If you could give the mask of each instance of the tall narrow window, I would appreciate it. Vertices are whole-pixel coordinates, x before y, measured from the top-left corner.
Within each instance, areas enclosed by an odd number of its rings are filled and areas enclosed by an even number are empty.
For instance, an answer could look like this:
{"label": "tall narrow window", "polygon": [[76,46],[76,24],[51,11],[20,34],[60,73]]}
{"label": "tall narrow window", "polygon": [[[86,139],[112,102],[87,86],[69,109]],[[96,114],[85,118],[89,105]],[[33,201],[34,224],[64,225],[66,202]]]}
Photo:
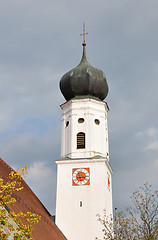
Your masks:
{"label": "tall narrow window", "polygon": [[85,133],[83,132],[79,132],[77,135],[77,149],[85,148]]}

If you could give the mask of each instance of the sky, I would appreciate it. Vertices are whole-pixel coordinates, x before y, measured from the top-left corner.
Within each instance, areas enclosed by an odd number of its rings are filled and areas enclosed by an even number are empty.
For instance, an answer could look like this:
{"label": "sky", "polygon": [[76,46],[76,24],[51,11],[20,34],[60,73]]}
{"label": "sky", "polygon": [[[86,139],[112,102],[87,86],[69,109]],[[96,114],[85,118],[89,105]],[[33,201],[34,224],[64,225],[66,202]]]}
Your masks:
{"label": "sky", "polygon": [[112,183],[113,187],[113,206],[121,210],[130,205],[130,197],[137,188],[148,182],[152,185],[153,189],[158,188],[158,96],[157,92],[158,88],[158,0],[96,0],[82,0],[78,1],[74,0],[21,0],[0,0],[0,125],[0,157],[15,169],[23,167],[27,164],[29,175],[25,179],[28,184],[52,215],[55,214],[56,182],[56,165],[54,161],[60,158],[61,134],[61,112],[60,105],[65,101],[59,89],[59,82],[62,76],[78,64],[82,55],[82,39],[81,34],[84,20],[86,25],[87,59],[92,66],[101,69],[105,73],[109,87],[109,93],[106,99],[110,109],[108,116],[110,155],[110,163],[114,171]]}

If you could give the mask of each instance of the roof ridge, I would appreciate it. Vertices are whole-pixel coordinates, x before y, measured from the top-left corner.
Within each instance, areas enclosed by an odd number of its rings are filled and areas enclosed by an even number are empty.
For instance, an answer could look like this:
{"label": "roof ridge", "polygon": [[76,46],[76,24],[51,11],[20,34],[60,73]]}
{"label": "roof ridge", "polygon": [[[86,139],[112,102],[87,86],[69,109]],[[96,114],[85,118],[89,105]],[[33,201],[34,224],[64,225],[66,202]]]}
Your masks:
{"label": "roof ridge", "polygon": [[[22,177],[21,180],[21,186],[25,189],[19,192],[14,192],[12,196],[18,201],[16,203],[12,205],[8,204],[8,211],[14,211],[16,212],[23,211],[24,213],[28,211],[37,214],[42,217],[41,218],[41,224],[39,221],[39,225],[37,227],[35,226],[34,230],[32,233],[32,239],[66,239],[66,238],[62,232],[52,220],[51,215],[36,195],[28,185]],[[0,177],[7,181],[9,176],[8,176],[11,171],[16,171],[11,167],[1,158],[0,159]]]}
{"label": "roof ridge", "polygon": [[6,168],[16,171],[8,165],[1,157],[0,160],[2,163],[3,164],[6,166],[8,167]]}
{"label": "roof ridge", "polygon": [[[55,227],[53,226],[57,227],[58,231],[65,237],[63,233],[56,224],[52,221],[51,217],[50,216],[50,221],[48,221],[46,217],[41,214],[37,211],[35,210],[28,204],[24,201],[18,196],[15,194],[13,194],[13,195],[18,202],[22,203],[23,206],[30,210],[34,213],[39,215],[40,217],[41,215],[42,220],[50,226],[53,227]],[[52,227],[50,230],[53,231]],[[44,205],[43,207],[45,208]]]}
{"label": "roof ridge", "polygon": [[[32,210],[30,211],[41,216],[43,220],[51,226],[53,226],[53,221],[51,225],[44,215],[41,214],[33,208],[22,199],[14,193],[12,194],[15,199],[19,202],[22,203],[23,206],[30,210]],[[50,219],[52,222],[51,218]]]}
{"label": "roof ridge", "polygon": [[[22,205],[28,209],[30,209],[32,212],[37,214],[41,216],[44,221],[46,222],[51,226],[53,226],[53,224],[50,224],[48,220],[47,221],[46,217],[41,214],[33,209],[33,208],[18,196],[14,193],[12,194],[13,196],[17,201],[22,203]],[[27,186],[28,190],[32,191],[30,192],[33,193],[36,198],[46,210],[47,211],[49,215],[51,215],[41,202],[35,194],[24,180],[22,177],[22,184],[26,184],[26,188]],[[0,159],[1,164],[5,165],[9,170],[14,171],[16,171],[11,167],[1,158]],[[51,221],[51,218],[50,219]]]}

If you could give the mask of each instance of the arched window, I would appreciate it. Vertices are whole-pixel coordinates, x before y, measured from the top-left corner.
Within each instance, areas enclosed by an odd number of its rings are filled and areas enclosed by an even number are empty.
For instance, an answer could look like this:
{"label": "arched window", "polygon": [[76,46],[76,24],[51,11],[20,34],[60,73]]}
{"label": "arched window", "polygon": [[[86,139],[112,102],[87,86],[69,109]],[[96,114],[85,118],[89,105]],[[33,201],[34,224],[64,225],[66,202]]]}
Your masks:
{"label": "arched window", "polygon": [[77,135],[77,149],[85,148],[85,133],[83,132],[79,132]]}

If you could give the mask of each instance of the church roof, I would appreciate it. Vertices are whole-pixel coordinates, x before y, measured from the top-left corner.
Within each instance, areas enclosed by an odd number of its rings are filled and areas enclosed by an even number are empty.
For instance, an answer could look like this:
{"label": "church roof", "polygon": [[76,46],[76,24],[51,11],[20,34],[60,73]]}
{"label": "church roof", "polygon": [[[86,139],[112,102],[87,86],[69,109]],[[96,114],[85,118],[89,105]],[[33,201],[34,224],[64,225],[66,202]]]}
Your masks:
{"label": "church roof", "polygon": [[83,96],[86,97],[87,95],[96,98],[100,100],[104,100],[106,97],[108,93],[108,87],[105,75],[102,70],[100,70],[91,66],[88,62],[86,56],[86,45],[87,44],[83,43],[83,53],[82,58],[78,66],[74,68],[68,72],[61,78],[60,83],[60,89],[63,95],[67,101],[68,101],[73,98],[79,98]]}
{"label": "church roof", "polygon": [[[37,214],[41,216],[41,220],[36,224],[33,227],[33,231],[31,236],[33,240],[67,240],[59,229],[54,223],[51,219],[51,216],[44,206],[33,192],[29,187],[23,179],[21,185],[23,188],[21,191],[14,193],[14,197],[15,197],[17,201],[12,205],[8,206],[10,211],[14,211],[16,213],[23,211],[21,212],[31,212]],[[4,183],[8,181],[9,174],[13,169],[0,158],[0,177],[4,179]]]}

